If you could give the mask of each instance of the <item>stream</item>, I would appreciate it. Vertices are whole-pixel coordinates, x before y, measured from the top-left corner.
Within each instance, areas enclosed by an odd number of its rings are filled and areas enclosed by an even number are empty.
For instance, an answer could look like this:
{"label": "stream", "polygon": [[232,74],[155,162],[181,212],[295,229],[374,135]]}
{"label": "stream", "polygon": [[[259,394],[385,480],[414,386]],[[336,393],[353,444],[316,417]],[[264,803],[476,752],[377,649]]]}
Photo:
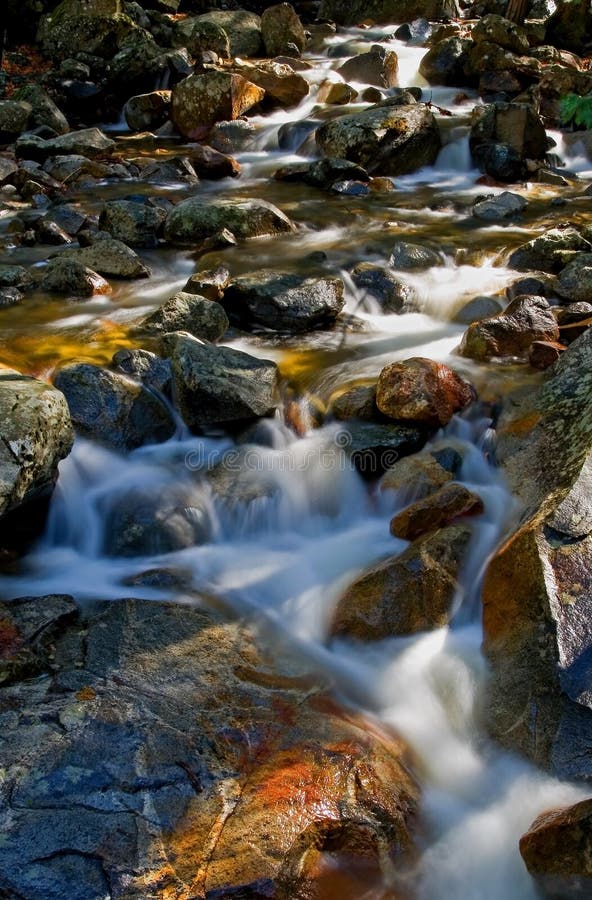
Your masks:
{"label": "stream", "polygon": [[[46,378],[64,361],[109,362],[114,350],[135,345],[130,325],[179,290],[193,271],[226,263],[234,274],[278,264],[287,271],[339,274],[346,280],[346,311],[355,327],[285,338],[231,333],[227,344],[279,363],[286,399],[299,404],[305,423],[311,397],[326,404],[346,384],[369,384],[387,363],[422,355],[449,365],[473,382],[485,402],[480,412],[457,417],[436,437],[460,448],[463,458],[459,479],[483,498],[485,512],[475,522],[449,628],[365,645],[327,637],[337,598],[363,568],[407,546],[389,535],[389,519],[411,499],[364,483],[347,457],[348,434],[335,422],[295,435],[283,410],[257,427],[258,444],[237,444],[225,436],[193,437],[181,423],[170,441],[141,448],[124,457],[78,437],[71,455],[62,462],[45,535],[12,573],[0,576],[0,593],[4,598],[69,592],[80,602],[129,596],[170,600],[170,589],[144,573],[175,573],[179,603],[194,603],[199,593],[220,597],[241,615],[269,624],[331,676],[338,695],[399,732],[412,747],[422,791],[423,845],[405,886],[422,900],[528,900],[539,896],[518,852],[518,839],[542,810],[584,798],[582,788],[558,781],[495,746],[484,733],[480,720],[486,665],[481,653],[480,581],[486,562],[520,512],[488,454],[493,436],[486,405],[524,379],[520,366],[481,365],[453,354],[465,327],[453,320],[464,303],[478,295],[497,294],[519,276],[502,264],[510,249],[566,217],[556,197],[570,197],[570,188],[534,184],[525,188],[530,204],[520,224],[483,224],[470,216],[475,197],[502,189],[479,186],[468,149],[468,122],[477,92],[429,88],[431,102],[453,114],[442,118],[448,139],[435,166],[395,179],[395,192],[357,197],[330,196],[303,186],[276,182],[270,177],[278,167],[308,160],[315,149],[307,136],[328,110],[315,99],[319,85],[344,58],[305,54],[314,67],[305,72],[313,91],[298,108],[251,119],[257,131],[251,148],[235,155],[242,167],[241,179],[201,183],[199,191],[269,199],[300,225],[300,232],[201,255],[167,249],[141,253],[155,273],[149,282],[119,283],[111,295],[80,304],[34,296],[24,308],[3,310],[2,355],[4,363]],[[401,273],[419,297],[416,312],[387,316],[344,272],[360,261],[385,261],[395,239],[426,239],[439,246],[444,265],[418,273]],[[167,521],[146,541],[150,548],[141,555],[117,555],[112,546],[113,525],[127,503],[151,515],[165,496]],[[399,53],[400,85],[426,87],[416,69],[425,50],[388,38],[387,45]],[[327,42],[325,50],[353,40],[367,47],[395,32],[393,27],[343,31]],[[168,535],[189,522],[202,539],[184,550],[167,550]],[[78,197],[89,209],[126,190],[105,183],[90,197]],[[582,155],[567,156],[559,141],[555,149],[570,170],[585,175],[592,166]],[[573,221],[592,221],[589,211],[574,198],[568,214]],[[180,185],[161,190],[174,201],[188,190]],[[117,131],[122,154],[130,154],[128,134]],[[279,148],[278,137],[289,123],[291,138]],[[179,144],[163,143],[163,153],[180,154]],[[12,254],[16,264],[29,252],[21,247]]]}

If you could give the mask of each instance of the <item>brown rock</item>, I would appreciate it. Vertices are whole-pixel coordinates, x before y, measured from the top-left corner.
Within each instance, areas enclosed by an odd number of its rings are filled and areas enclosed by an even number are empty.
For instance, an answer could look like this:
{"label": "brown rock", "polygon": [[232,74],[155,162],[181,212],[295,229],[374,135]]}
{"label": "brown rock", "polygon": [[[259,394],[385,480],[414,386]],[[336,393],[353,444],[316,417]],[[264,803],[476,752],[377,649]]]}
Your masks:
{"label": "brown rock", "polygon": [[319,101],[332,105],[345,105],[354,101],[358,97],[358,92],[348,84],[341,82],[334,83],[328,82],[323,85],[319,91]]}
{"label": "brown rock", "polygon": [[535,368],[543,370],[548,368],[559,359],[560,355],[565,349],[565,345],[554,341],[536,341],[531,344],[529,355],[529,364]]}
{"label": "brown rock", "polygon": [[474,359],[483,360],[495,357],[516,357],[523,358],[528,355],[530,347],[534,341],[557,341],[559,337],[559,329],[555,318],[547,301],[541,297],[522,295],[511,302],[503,313],[484,319],[469,326],[463,337],[459,349],[461,355]]}
{"label": "brown rock", "polygon": [[308,81],[300,74],[294,71],[290,65],[273,60],[251,65],[243,64],[238,71],[245,78],[265,91],[265,105],[287,108],[298,105],[308,94],[310,89]]}
{"label": "brown rock", "polygon": [[435,427],[447,424],[455,413],[467,406],[476,396],[473,387],[461,378],[449,367],[425,358],[415,357],[404,361],[390,364],[381,371],[377,387],[377,406],[382,413],[390,418],[405,421],[421,422]]}
{"label": "brown rock", "polygon": [[332,635],[353,637],[362,641],[378,640],[392,636],[406,635],[446,625],[449,621],[451,604],[457,587],[457,577],[471,534],[470,529],[463,525],[454,525],[419,539],[401,554],[374,565],[355,580],[337,604],[331,629]]}
{"label": "brown rock", "polygon": [[264,10],[261,17],[261,32],[266,54],[271,57],[285,54],[289,56],[298,55],[304,50],[307,42],[306,34],[303,26],[293,7],[288,3],[281,3]]}
{"label": "brown rock", "polygon": [[429,452],[423,452],[398,460],[384,475],[379,485],[382,491],[388,490],[397,492],[410,500],[419,500],[433,493],[453,479],[453,473],[444,468]]}
{"label": "brown rock", "polygon": [[373,384],[365,386],[361,385],[347,390],[334,399],[331,404],[331,411],[335,418],[339,420],[345,420],[356,418],[369,421],[375,418],[377,413],[376,404],[376,388]]}
{"label": "brown rock", "polygon": [[228,177],[236,177],[240,175],[241,169],[240,164],[231,156],[221,153],[209,146],[205,145],[198,145],[191,149],[190,159],[193,166],[199,177],[213,180]]}
{"label": "brown rock", "polygon": [[414,540],[422,535],[436,530],[452,523],[461,518],[482,514],[484,508],[481,498],[459,483],[446,484],[426,498],[420,499],[399,513],[391,520],[390,529],[392,535],[407,540]]}
{"label": "brown rock", "polygon": [[353,81],[385,88],[397,86],[398,82],[398,58],[396,53],[376,44],[370,51],[353,57],[343,64],[337,71],[345,81]]}
{"label": "brown rock", "polygon": [[570,807],[550,810],[539,816],[520,840],[520,851],[528,870],[542,890],[545,896],[557,898],[590,898],[592,891],[592,800],[586,799]]}
{"label": "brown rock", "polygon": [[217,71],[210,71],[203,74],[193,74],[176,85],[172,92],[171,117],[173,123],[183,136],[189,138],[202,135],[204,129],[220,121],[234,120],[248,110],[263,98],[265,93],[263,89],[245,79],[240,75]]}
{"label": "brown rock", "polygon": [[197,272],[191,275],[183,289],[184,292],[189,293],[198,294],[211,300],[218,301],[223,295],[224,291],[230,282],[230,272],[225,266],[219,266],[218,268]]}

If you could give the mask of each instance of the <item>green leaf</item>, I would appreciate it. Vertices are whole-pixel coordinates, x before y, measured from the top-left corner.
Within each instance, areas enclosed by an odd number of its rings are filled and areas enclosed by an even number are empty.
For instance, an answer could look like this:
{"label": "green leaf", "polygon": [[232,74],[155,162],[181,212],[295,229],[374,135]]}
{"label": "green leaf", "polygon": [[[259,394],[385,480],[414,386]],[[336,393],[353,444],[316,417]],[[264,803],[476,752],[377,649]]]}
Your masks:
{"label": "green leaf", "polygon": [[576,94],[567,94],[560,100],[560,110],[561,120],[564,125],[570,125],[579,126],[588,129],[592,129],[592,93],[585,96],[580,96]]}

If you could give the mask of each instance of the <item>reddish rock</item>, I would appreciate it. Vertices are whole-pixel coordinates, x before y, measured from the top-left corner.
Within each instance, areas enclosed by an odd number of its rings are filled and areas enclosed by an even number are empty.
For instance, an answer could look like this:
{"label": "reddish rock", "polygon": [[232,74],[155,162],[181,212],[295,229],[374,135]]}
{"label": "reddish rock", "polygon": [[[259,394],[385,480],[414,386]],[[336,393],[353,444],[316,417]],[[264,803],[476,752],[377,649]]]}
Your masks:
{"label": "reddish rock", "polygon": [[217,122],[236,119],[262,99],[265,93],[263,89],[245,79],[241,75],[217,71],[209,71],[203,74],[193,74],[176,85],[172,93],[171,116],[174,125],[184,137],[196,139],[203,135],[203,129],[213,125]]}
{"label": "reddish rock", "polygon": [[376,387],[372,385],[359,385],[359,386],[351,388],[342,393],[331,402],[331,411],[335,418],[339,420],[346,420],[354,418],[370,421],[375,418],[377,413],[376,406]]}
{"label": "reddish rock", "polygon": [[520,851],[528,870],[537,882],[545,895],[550,897],[589,898],[592,894],[592,800],[587,799],[570,807],[550,810],[539,816],[520,840]]}
{"label": "reddish rock", "polygon": [[240,164],[231,156],[221,153],[207,145],[197,145],[192,151],[190,156],[192,164],[196,172],[201,178],[213,180],[228,177],[236,177],[240,175],[241,169]]}
{"label": "reddish rock", "polygon": [[483,504],[481,498],[459,483],[448,483],[427,497],[417,501],[399,513],[391,520],[390,529],[392,535],[406,540],[413,540],[422,535],[436,530],[452,523],[460,518],[478,515],[483,512]]}
{"label": "reddish rock", "polygon": [[533,341],[557,341],[559,337],[559,327],[548,303],[544,297],[521,295],[510,303],[504,312],[472,324],[465,333],[459,348],[460,354],[473,359],[484,360],[496,357],[512,357],[523,358],[527,356]]}
{"label": "reddish rock", "polygon": [[535,368],[543,370],[549,368],[553,363],[557,361],[566,348],[564,345],[555,341],[535,341],[531,346],[529,353],[529,364]]}
{"label": "reddish rock", "polygon": [[467,406],[476,396],[473,387],[447,366],[422,357],[416,357],[404,361],[390,364],[381,371],[377,387],[376,403],[380,412],[392,419],[425,423],[436,427],[446,425],[455,413]]}

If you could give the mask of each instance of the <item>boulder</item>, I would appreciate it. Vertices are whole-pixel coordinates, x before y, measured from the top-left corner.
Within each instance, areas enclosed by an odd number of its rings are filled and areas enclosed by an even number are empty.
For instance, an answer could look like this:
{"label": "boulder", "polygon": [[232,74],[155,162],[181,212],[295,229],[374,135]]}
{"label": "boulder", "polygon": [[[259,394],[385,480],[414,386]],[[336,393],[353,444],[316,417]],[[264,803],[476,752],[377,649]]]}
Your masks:
{"label": "boulder", "polygon": [[229,52],[231,57],[255,57],[261,55],[262,46],[261,19],[257,14],[245,10],[239,9],[237,10],[213,10],[197,17],[195,22],[200,24],[208,22],[218,26],[227,34],[229,43]]}
{"label": "boulder", "polygon": [[453,480],[455,473],[440,463],[431,453],[424,449],[419,453],[404,458],[398,461],[385,472],[380,482],[380,492],[388,491],[395,492],[398,500],[413,502],[429,496],[448,483]]}
{"label": "boulder", "polygon": [[123,112],[128,127],[133,131],[154,131],[168,121],[171,103],[171,90],[158,90],[132,97],[126,102]]}
{"label": "boulder", "polygon": [[[40,499],[51,493],[58,474],[58,463],[69,454],[73,441],[73,432],[67,405],[63,395],[46,383],[8,369],[0,369],[0,518],[26,503]],[[6,536],[2,526],[1,532],[2,540]]]}
{"label": "boulder", "polygon": [[417,299],[415,288],[401,280],[392,272],[388,268],[370,263],[359,263],[350,273],[354,283],[361,292],[368,294],[377,301],[384,313],[399,313],[413,307]]}
{"label": "boulder", "polygon": [[466,303],[461,308],[454,316],[454,321],[460,324],[469,325],[503,312],[503,306],[499,299],[489,296],[484,295],[473,298]]}
{"label": "boulder", "polygon": [[390,531],[393,536],[412,541],[423,535],[455,523],[458,519],[483,513],[483,504],[481,498],[461,484],[455,483],[447,483],[428,496],[416,500],[393,518],[390,524]]}
{"label": "boulder", "polygon": [[397,241],[393,247],[389,259],[389,265],[392,269],[405,271],[424,270],[442,264],[442,257],[435,251],[423,245],[407,241]]}
{"label": "boulder", "polygon": [[476,218],[488,221],[499,221],[505,219],[517,217],[527,207],[528,203],[526,199],[520,195],[509,191],[504,191],[498,195],[493,195],[483,200],[476,202],[472,208],[472,213]]}
{"label": "boulder", "polygon": [[529,353],[529,364],[534,368],[545,370],[555,363],[566,349],[565,345],[555,341],[535,341],[531,346]]}
{"label": "boulder", "polygon": [[79,298],[87,298],[97,294],[107,294],[111,292],[110,284],[96,272],[86,266],[80,261],[73,259],[65,259],[60,256],[49,261],[43,272],[40,284],[41,289],[49,293],[58,293]]}
{"label": "boulder", "polygon": [[191,246],[215,235],[225,228],[230,230],[237,238],[242,239],[291,232],[293,227],[289,219],[278,208],[263,200],[243,200],[191,197],[176,205],[167,218],[165,229],[165,238],[172,243],[184,246]]}
{"label": "boulder", "polygon": [[338,420],[358,419],[366,421],[371,421],[377,417],[376,398],[376,387],[372,385],[363,385],[347,389],[331,400],[330,412]]}
{"label": "boulder", "polygon": [[300,74],[295,72],[291,66],[284,62],[272,60],[260,62],[256,65],[250,64],[242,64],[237,72],[250,82],[256,85],[265,92],[263,102],[266,107],[279,106],[283,108],[289,108],[300,104],[310,91],[309,82]]}
{"label": "boulder", "polygon": [[344,306],[344,285],[340,278],[333,277],[313,278],[270,270],[262,270],[234,278],[225,291],[222,303],[231,320],[250,327],[261,327],[277,331],[298,332],[310,330],[333,322]]}
{"label": "boulder", "polygon": [[431,20],[438,20],[445,16],[450,17],[456,17],[460,15],[460,11],[455,0],[406,0],[354,0],[345,4],[340,0],[321,0],[318,16],[322,20],[334,21],[342,25],[355,25],[370,18],[375,23],[395,23],[410,22],[419,17]]}
{"label": "boulder", "polygon": [[562,298],[574,302],[592,302],[592,253],[583,253],[579,252],[561,271],[556,279],[556,291]]}
{"label": "boulder", "polygon": [[266,56],[271,57],[283,55],[291,56],[298,55],[305,49],[307,41],[305,30],[293,7],[288,3],[281,3],[264,9],[261,18],[261,33]]}
{"label": "boulder", "polygon": [[168,185],[179,183],[194,185],[199,184],[199,179],[189,158],[185,157],[169,157],[165,159],[148,160],[141,170],[140,178],[143,182]]}
{"label": "boulder", "polygon": [[241,76],[228,72],[210,70],[204,73],[193,74],[176,85],[172,92],[171,109],[171,120],[182,135],[187,138],[202,136],[207,129],[217,122],[236,119],[262,99],[265,94],[264,90]]}
{"label": "boulder", "polygon": [[497,102],[475,110],[475,119],[471,128],[469,142],[473,160],[483,171],[498,180],[508,182],[520,180],[527,174],[526,160],[544,161],[547,150],[547,139],[545,129],[540,118],[529,105],[525,104]]}
{"label": "boulder", "polygon": [[236,425],[242,422],[270,415],[276,408],[279,373],[275,363],[264,359],[259,359],[232,348],[218,347],[203,343],[190,335],[181,332],[165,335],[162,340],[163,355],[170,359],[172,363],[176,401],[183,419],[190,428],[196,430],[209,425]]}
{"label": "boulder", "polygon": [[592,31],[592,13],[589,3],[584,0],[559,0],[557,7],[549,19],[546,29],[546,41],[554,46],[569,50],[580,55],[584,53],[589,42],[589,38]]}
{"label": "boulder", "polygon": [[[182,33],[187,36],[183,42],[189,52],[198,61],[204,52],[212,52],[222,59],[231,59],[231,54],[229,37],[225,30],[217,23],[210,21],[190,20],[186,23],[181,23]],[[184,26],[192,30],[186,31]]]}
{"label": "boulder", "polygon": [[0,143],[9,143],[15,139],[26,130],[31,115],[32,109],[31,105],[27,102],[11,100],[0,100]]}
{"label": "boulder", "polygon": [[471,535],[471,530],[464,525],[453,525],[418,539],[403,552],[370,567],[353,582],[337,603],[331,627],[332,637],[347,637],[366,642],[396,636],[402,636],[442,627],[449,624],[452,604],[458,585],[458,576]]}
{"label": "boulder", "polygon": [[471,385],[460,377],[449,367],[426,358],[414,357],[401,362],[392,363],[383,368],[378,378],[376,404],[381,413],[389,418],[401,421],[420,423],[430,427],[440,427],[447,424],[455,413],[461,410],[475,399],[475,392]]}
{"label": "boulder", "polygon": [[192,274],[185,285],[182,291],[192,294],[198,294],[210,300],[220,300],[224,293],[230,282],[230,271],[224,266],[220,266],[215,269],[203,270]]}
{"label": "boulder", "polygon": [[17,157],[36,160],[42,162],[48,157],[53,156],[77,154],[90,159],[99,156],[109,154],[115,147],[115,142],[108,138],[99,128],[93,127],[60,135],[56,138],[46,139],[34,134],[23,135],[16,143],[15,150]]}
{"label": "boulder", "polygon": [[174,295],[161,306],[143,320],[139,326],[141,331],[152,334],[162,334],[175,331],[185,331],[193,336],[204,340],[213,342],[221,338],[226,332],[229,326],[228,318],[222,306],[218,303],[201,296],[180,291]]}
{"label": "boulder", "polygon": [[137,32],[143,32],[128,15],[122,12],[121,0],[84,0],[84,4],[77,0],[63,0],[52,11],[41,17],[37,34],[37,40],[46,54],[57,60],[65,60],[72,55],[73,49],[105,59],[109,59]]}
{"label": "boulder", "polygon": [[149,277],[150,271],[135,252],[120,241],[113,238],[100,238],[89,246],[78,249],[65,250],[60,256],[66,259],[74,259],[93,269],[102,275],[125,279]]}
{"label": "boulder", "polygon": [[443,39],[432,46],[422,58],[419,67],[420,74],[432,85],[439,85],[463,87],[467,85],[468,79],[466,72],[466,64],[472,44],[470,40],[452,36]]}
{"label": "boulder", "polygon": [[76,605],[71,597],[63,595],[51,595],[43,598],[20,598],[7,603],[0,603],[0,684],[3,688],[13,683],[41,675],[50,668],[54,643],[63,631],[65,627],[77,619],[78,611]]}
{"label": "boulder", "polygon": [[351,58],[341,65],[337,71],[346,82],[350,81],[359,82],[385,88],[395,87],[398,83],[398,58],[395,52],[380,45],[374,45],[369,52],[359,54]]}
{"label": "boulder", "polygon": [[520,839],[520,852],[528,870],[545,897],[586,898],[592,889],[592,800],[587,799],[566,808],[552,809],[541,814]]}
{"label": "boulder", "polygon": [[158,237],[167,215],[164,209],[144,199],[137,200],[110,200],[104,205],[99,218],[99,226],[101,230],[107,232],[115,239],[128,245],[142,247],[156,247],[158,243]]}
{"label": "boulder", "polygon": [[520,295],[508,305],[504,312],[471,324],[463,336],[459,349],[459,354],[473,359],[484,360],[494,357],[514,357],[523,358],[528,355],[531,344],[538,340],[547,340],[556,341],[559,337],[559,327],[547,300],[542,297]]}
{"label": "boulder", "polygon": [[575,228],[567,227],[550,229],[542,235],[518,247],[510,256],[507,265],[519,271],[538,270],[551,273],[556,273],[560,271],[581,251],[592,253],[592,242]]}
{"label": "boulder", "polygon": [[0,156],[0,186],[2,186],[13,183],[18,172],[18,166],[14,160],[4,156]]}
{"label": "boulder", "polygon": [[427,437],[425,429],[414,424],[386,423],[348,419],[344,425],[338,439],[338,445],[344,449],[352,463],[363,478],[370,480],[378,478],[399,459],[420,450],[425,444]]}
{"label": "boulder", "polygon": [[59,370],[54,380],[55,387],[65,395],[73,424],[82,436],[91,438],[114,450],[129,451],[148,443],[159,443],[171,437],[175,430],[175,425],[168,408],[155,394],[127,376],[94,365],[81,363],[69,365]]}
{"label": "boulder", "polygon": [[230,177],[239,177],[241,170],[239,163],[231,156],[221,153],[208,145],[196,145],[191,150],[191,165],[197,176],[209,180],[215,180]]}
{"label": "boulder", "polygon": [[371,174],[392,175],[406,174],[434,162],[440,149],[440,133],[433,114],[424,106],[412,104],[388,107],[372,107],[364,111],[337,118],[322,125],[316,130],[316,143],[325,155],[347,159],[360,164]]}
{"label": "boulder", "polygon": [[339,872],[352,873],[361,894],[404,868],[412,851],[418,788],[409,771],[405,745],[390,731],[383,731],[359,713],[343,709],[329,696],[326,682],[287,647],[264,653],[250,630],[200,607],[129,599],[102,604],[61,631],[51,665],[40,680],[3,689],[3,702],[10,710],[3,729],[3,761],[7,791],[15,806],[4,827],[0,877],[8,895],[29,897],[46,895],[49,883],[56,897],[258,897],[325,896]]}
{"label": "boulder", "polygon": [[162,359],[154,353],[141,349],[122,349],[115,353],[112,360],[112,367],[117,371],[141,382],[148,387],[167,396],[172,394],[172,369],[169,361]]}
{"label": "boulder", "polygon": [[530,47],[530,42],[524,30],[517,24],[499,15],[493,14],[487,14],[480,19],[471,31],[471,39],[477,45],[485,43],[492,43],[518,54],[528,54]]}
{"label": "boulder", "polygon": [[12,100],[28,103],[31,108],[28,124],[28,128],[50,127],[57,135],[66,134],[69,130],[69,125],[67,119],[47,93],[37,84],[30,83],[18,88],[12,96]]}

